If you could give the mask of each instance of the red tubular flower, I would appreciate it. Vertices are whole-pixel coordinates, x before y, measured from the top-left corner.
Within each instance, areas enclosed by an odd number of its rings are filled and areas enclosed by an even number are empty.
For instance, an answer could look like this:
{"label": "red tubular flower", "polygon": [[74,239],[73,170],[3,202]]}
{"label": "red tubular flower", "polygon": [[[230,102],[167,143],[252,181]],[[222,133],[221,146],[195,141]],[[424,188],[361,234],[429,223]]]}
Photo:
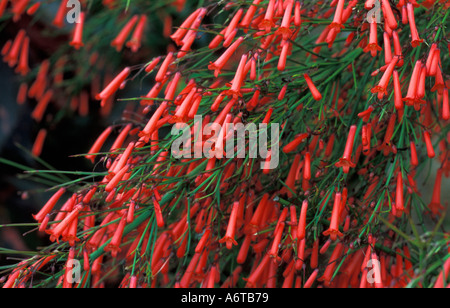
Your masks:
{"label": "red tubular flower", "polygon": [[107,185],[106,184],[105,191],[108,192],[112,193],[117,186],[120,181],[122,181],[123,178],[125,174],[129,169],[129,165],[125,166],[117,172]]}
{"label": "red tubular flower", "polygon": [[388,0],[380,0],[382,1],[381,6],[382,4],[382,9],[385,20],[385,22],[389,27],[389,28],[393,30],[397,29],[398,24],[393,13],[390,3]]}
{"label": "red tubular flower", "polygon": [[204,9],[200,9],[200,13],[199,14],[192,24],[184,37],[178,44],[182,45],[181,49],[177,56],[177,58],[181,58],[186,55],[186,53],[191,50],[190,49],[194,41],[197,36],[198,29],[200,26],[203,19],[206,14],[206,9],[202,8]]}
{"label": "red tubular flower", "polygon": [[250,235],[246,235],[243,242],[242,243],[238,253],[237,259],[236,260],[238,264],[243,264],[245,261],[247,257],[251,242],[251,237]]}
{"label": "red tubular flower", "polygon": [[377,51],[382,51],[382,48],[378,45],[377,28],[377,24],[376,22],[372,22],[371,24],[370,22],[370,34],[369,43],[364,49],[364,51],[365,53],[370,52],[373,57],[374,57],[377,55]]}
{"label": "red tubular flower", "polygon": [[262,216],[265,210],[267,203],[268,203],[269,195],[267,192],[266,194],[264,194],[258,205],[256,209],[251,217],[251,220],[247,223],[244,231],[249,235],[252,236],[259,228],[260,223],[262,219]]}
{"label": "red tubular flower", "polygon": [[306,154],[305,152],[305,156],[304,171],[303,178],[306,180],[310,180],[311,178],[311,155],[308,151]]}
{"label": "red tubular flower", "polygon": [[403,101],[400,82],[399,75],[397,70],[394,70],[393,74],[394,92],[394,103],[396,110],[403,110],[404,106]]}
{"label": "red tubular flower", "polygon": [[391,62],[392,58],[392,51],[390,37],[388,33],[384,31],[383,35],[384,45],[383,50],[384,48],[385,58],[385,64],[389,64]]}
{"label": "red tubular flower", "polygon": [[153,171],[152,175],[156,175],[158,171],[158,169],[161,165],[161,163],[165,161],[169,153],[168,151],[164,151],[160,153],[156,161],[157,162],[153,167]]}
{"label": "red tubular flower", "polygon": [[[66,201],[58,212],[54,220],[55,222],[60,221],[62,221],[67,215],[69,213],[72,211],[78,200],[78,198],[76,194],[73,194],[71,198],[70,198]],[[51,224],[53,225],[49,226],[49,229],[54,229],[56,225],[55,224]],[[45,232],[49,233],[48,231]]]}
{"label": "red tubular flower", "polygon": [[258,54],[254,54],[256,55],[253,55],[250,61],[251,61],[251,63],[250,76],[249,76],[251,81],[255,81],[257,77],[257,72],[256,65],[258,57]]}
{"label": "red tubular flower", "polygon": [[178,106],[170,122],[172,123],[187,122],[188,114],[194,100],[194,97],[197,92],[197,88],[193,87],[180,106]]}
{"label": "red tubular flower", "polygon": [[285,10],[281,25],[280,26],[277,30],[276,32],[277,34],[282,36],[283,40],[288,40],[292,34],[292,32],[290,28],[291,17],[294,4],[294,0],[287,0],[285,6]]}
{"label": "red tubular flower", "polygon": [[358,0],[351,0],[348,5],[344,10],[342,16],[342,20],[343,24],[345,24],[351,16],[355,7],[358,3]]}
{"label": "red tubular flower", "polygon": [[120,158],[117,163],[113,169],[111,167],[110,172],[110,176],[113,176],[119,172],[127,163],[129,159],[131,154],[135,147],[135,143],[134,142],[130,142],[127,147],[123,154],[120,157]]}
{"label": "red tubular flower", "polygon": [[157,57],[155,58],[146,66],[145,71],[148,73],[154,70],[154,69],[159,63],[161,59],[161,57]]}
{"label": "red tubular flower", "polygon": [[209,228],[205,230],[195,249],[195,252],[198,253],[203,252],[204,248],[207,246],[209,239],[210,241],[211,229]]}
{"label": "red tubular flower", "polygon": [[54,241],[59,241],[59,237],[61,236],[65,229],[69,227],[72,222],[76,219],[84,207],[82,204],[78,204],[80,205],[75,206],[73,210],[53,229],[45,231],[50,234],[51,234],[50,240]]}
{"label": "red tubular flower", "polygon": [[187,35],[184,43],[177,55],[177,58],[181,58],[185,56],[191,49],[191,47],[195,40],[197,36],[197,33],[195,32],[192,33]]}
{"label": "red tubular flower", "polygon": [[370,117],[374,109],[375,108],[371,105],[370,105],[367,110],[364,111],[358,114],[358,117],[362,119],[364,122],[368,122],[370,119]]}
{"label": "red tubular flower", "polygon": [[110,242],[105,248],[104,250],[107,252],[111,252],[111,254],[113,258],[117,257],[118,252],[121,252],[120,245],[122,241],[123,232],[127,222],[127,218],[126,220],[127,215],[122,215],[122,216],[118,225]]}
{"label": "red tubular flower", "polygon": [[226,234],[219,242],[222,243],[226,243],[227,250],[228,249],[232,249],[232,245],[238,245],[236,241],[235,242],[235,237],[237,218],[240,204],[238,203],[240,202],[234,202],[231,213],[227,229]]}
{"label": "red tubular flower", "polygon": [[450,119],[450,115],[449,96],[449,92],[447,88],[445,88],[443,93],[442,112],[442,119],[446,120],[446,121]]}
{"label": "red tubular flower", "polygon": [[34,15],[39,8],[41,3],[39,2],[38,2],[34,4],[27,9],[27,15],[31,16]]}
{"label": "red tubular flower", "polygon": [[170,65],[172,64],[174,57],[174,56],[173,52],[169,52],[162,64],[155,78],[155,81],[158,82],[162,82],[165,77],[166,74]]}
{"label": "red tubular flower", "polygon": [[280,71],[284,71],[286,66],[287,57],[290,47],[290,43],[286,41],[283,42],[282,50],[280,55],[278,64],[277,69]]}
{"label": "red tubular flower", "polygon": [[16,36],[10,48],[9,49],[8,54],[4,57],[4,61],[7,62],[10,67],[12,67],[16,65],[17,64],[20,52],[20,48],[24,39],[25,39],[26,34],[25,30],[21,29]]}
{"label": "red tubular flower", "polygon": [[364,8],[367,10],[372,10],[370,9],[374,8],[375,4],[375,1],[377,0],[365,0]]}
{"label": "red tubular flower", "polygon": [[78,222],[78,217],[74,219],[70,224],[64,231],[62,235],[62,241],[67,242],[68,242],[71,247],[75,246],[76,242],[78,242],[81,240],[75,235],[77,234]]}
{"label": "red tubular flower", "polygon": [[417,99],[416,97],[417,93],[418,84],[422,66],[422,62],[420,60],[416,62],[411,78],[409,85],[407,96],[402,100],[405,101],[408,106],[412,106],[416,103]]}
{"label": "red tubular flower", "polygon": [[215,70],[214,74],[217,78],[223,68],[234,53],[243,41],[244,39],[243,37],[239,37],[222,55],[222,56],[213,63],[211,62],[209,66],[208,67],[209,70]]}
{"label": "red tubular flower", "polygon": [[284,153],[289,153],[295,150],[309,135],[307,133],[303,133],[296,136],[293,141],[292,141],[282,148]]}
{"label": "red tubular flower", "polygon": [[29,48],[29,44],[30,40],[29,37],[25,37],[23,40],[20,56],[18,65],[15,72],[19,73],[23,76],[27,75],[30,70],[28,64]]}
{"label": "red tubular flower", "polygon": [[98,188],[99,187],[95,186],[94,187],[89,190],[89,191],[84,197],[82,201],[82,203],[87,204],[88,204],[92,201],[91,200],[95,194]]}
{"label": "red tubular flower", "polygon": [[143,34],[148,19],[146,15],[141,15],[139,19],[139,21],[136,27],[131,39],[126,44],[126,46],[130,48],[133,52],[135,52],[140,48]]}
{"label": "red tubular flower", "polygon": [[414,166],[414,167],[419,165],[419,162],[417,152],[416,146],[414,142],[412,141],[410,142],[411,156],[411,165]]}
{"label": "red tubular flower", "polygon": [[404,199],[403,194],[404,190],[403,183],[403,178],[402,173],[400,170],[397,175],[396,194],[396,199],[395,204],[397,211],[401,213],[402,212],[404,211]]}
{"label": "red tubular flower", "polygon": [[38,134],[32,149],[32,154],[37,157],[38,157],[41,155],[43,147],[47,134],[47,130],[45,129],[41,129]]}
{"label": "red tubular flower", "polygon": [[32,118],[37,122],[41,122],[47,108],[47,107],[53,96],[53,90],[49,89],[51,90],[47,90],[44,95],[39,101],[32,113]]}
{"label": "red tubular flower", "polygon": [[343,236],[343,235],[339,230],[339,214],[341,202],[341,197],[342,197],[341,193],[336,193],[332,213],[329,229],[323,232],[323,235],[328,236],[330,236],[331,241],[336,241],[338,236]]}
{"label": "red tubular flower", "polygon": [[64,274],[62,278],[63,279],[63,283],[62,287],[65,288],[72,288],[72,277],[68,276],[70,275],[72,270],[73,270],[74,263],[73,263],[75,256],[75,248],[73,247],[71,247],[69,251],[69,252],[65,267],[64,268]]}
{"label": "red tubular flower", "polygon": [[345,0],[338,0],[334,17],[333,22],[328,26],[330,29],[334,29],[334,31],[339,32],[340,32],[342,28],[344,28],[343,23],[342,25],[343,19],[343,14],[345,2]]}
{"label": "red tubular flower", "polygon": [[236,28],[243,14],[244,10],[242,8],[240,9],[239,9],[233,17],[229,24],[225,29],[226,29],[224,36],[225,40],[229,37],[229,36]]}
{"label": "red tubular flower", "polygon": [[69,44],[78,50],[79,49],[83,46],[84,46],[83,41],[82,43],[83,30],[85,19],[85,13],[83,12],[81,12],[79,16],[79,20],[78,20],[74,29],[72,41]]}
{"label": "red tubular flower", "polygon": [[186,269],[186,270],[180,281],[180,287],[183,288],[187,288],[190,286],[193,274],[194,274],[195,268],[200,258],[201,254],[202,253],[195,253]]}
{"label": "red tubular flower", "polygon": [[319,272],[319,269],[315,269],[313,272],[306,281],[304,285],[303,286],[304,289],[308,289],[312,287],[312,286],[316,280]]}
{"label": "red tubular flower", "polygon": [[175,73],[173,78],[170,83],[171,84],[167,86],[166,91],[165,100],[168,101],[173,101],[174,99],[177,88],[178,85],[181,78],[181,73],[177,72],[178,73]]}
{"label": "red tubular flower", "polygon": [[308,205],[308,201],[306,200],[304,200],[302,204],[299,220],[298,224],[297,235],[298,240],[302,240],[305,238],[306,232],[306,224]]}
{"label": "red tubular flower", "polygon": [[318,281],[323,281],[327,284],[330,282],[335,271],[335,269],[338,265],[339,264],[338,260],[343,252],[344,248],[343,244],[339,242],[335,247],[329,260],[327,263],[328,264],[322,277],[319,278]]}
{"label": "red tubular flower", "polygon": [[194,97],[193,102],[189,111],[188,116],[189,119],[194,119],[195,115],[197,115],[198,109],[200,106],[201,101],[203,97],[202,96],[201,94],[196,94]]}
{"label": "red tubular flower", "polygon": [[122,84],[126,79],[129,75],[131,71],[129,67],[125,67],[119,75],[114,78],[105,88],[102,92],[96,95],[96,99],[99,100],[104,101],[111,97],[121,86]]}
{"label": "red tubular flower", "polygon": [[134,275],[130,277],[129,288],[132,289],[136,289],[137,287],[137,277]]}
{"label": "red tubular flower", "polygon": [[101,149],[109,136],[113,130],[112,127],[107,127],[103,132],[97,139],[89,151],[87,156],[85,157],[90,160],[91,160],[92,163],[94,163],[96,155]]}
{"label": "red tubular flower", "polygon": [[404,3],[401,7],[400,5],[401,11],[402,24],[404,25],[408,24],[408,17],[407,8],[405,4]]}
{"label": "red tubular flower", "polygon": [[[295,155],[294,160],[290,168],[290,170],[287,178],[285,182],[287,186],[283,188],[283,192],[286,192],[289,198],[291,198],[296,191],[295,186],[295,181],[297,168],[299,165],[301,157],[300,154],[296,154],[298,155]],[[286,188],[289,187],[290,189]]]}
{"label": "red tubular flower", "polygon": [[312,94],[314,99],[317,101],[319,101],[322,99],[322,95],[315,86],[312,80],[308,74],[305,74],[303,75]]}
{"label": "red tubular flower", "polygon": [[208,49],[213,49],[218,48],[220,44],[224,41],[224,37],[225,31],[227,29],[223,29],[220,33],[221,34],[216,35],[213,40],[212,39],[208,46],[210,48]]}
{"label": "red tubular flower", "polygon": [[430,51],[429,51],[426,63],[427,71],[427,75],[430,76],[431,76],[430,72],[432,63],[434,59],[435,53],[434,53],[438,46],[436,43],[433,43],[431,46]]}
{"label": "red tubular flower", "polygon": [[23,105],[26,101],[27,97],[28,87],[27,83],[24,82],[20,84],[19,90],[17,96],[17,100],[16,100],[19,105]]}
{"label": "red tubular flower", "polygon": [[378,148],[379,151],[383,151],[383,153],[386,157],[392,150],[392,142],[391,142],[393,134],[395,130],[395,126],[397,118],[396,114],[394,113],[393,113],[390,118],[388,124],[384,138],[383,142],[382,143]]}
{"label": "red tubular flower", "polygon": [[420,39],[418,31],[416,26],[414,12],[414,8],[412,3],[407,3],[407,8],[408,18],[411,30],[411,35],[412,39],[411,44],[414,48],[418,47],[423,41],[423,39]]}
{"label": "red tubular flower", "polygon": [[444,276],[447,281],[450,274],[450,258],[447,258],[447,259],[444,264],[442,272],[439,275],[434,285],[434,288],[437,289],[442,289],[447,286],[445,286],[446,281],[444,280]]}
{"label": "red tubular flower", "polygon": [[246,77],[245,70],[245,68],[247,60],[247,56],[245,53],[241,58],[241,59],[231,86],[230,90],[225,91],[224,95],[233,96],[233,98],[241,97],[242,96],[241,92],[241,88],[243,84]]}
{"label": "red tubular flower", "polygon": [[204,9],[203,8],[199,8],[186,19],[180,26],[170,37],[177,45],[181,45],[182,43],[181,42],[184,37],[191,27],[192,24],[197,18]]}
{"label": "red tubular flower", "polygon": [[262,124],[268,124],[270,121],[270,119],[273,113],[273,108],[269,108],[269,109],[266,114],[265,118],[263,119]]}
{"label": "red tubular flower", "polygon": [[0,17],[2,17],[8,4],[9,0],[0,0]]}
{"label": "red tubular flower", "polygon": [[12,45],[12,41],[10,40],[8,40],[2,48],[1,50],[1,54],[3,57],[7,55]]}
{"label": "red tubular flower", "polygon": [[254,16],[258,8],[258,6],[262,0],[254,0],[252,4],[248,9],[246,13],[242,19],[240,23],[240,27],[244,28],[247,32],[247,29],[250,25],[252,22],[254,18]]}
{"label": "red tubular flower", "polygon": [[354,168],[357,166],[352,162],[351,157],[352,155],[354,142],[356,134],[357,127],[358,126],[355,125],[351,126],[350,130],[346,144],[345,150],[343,156],[335,165],[338,168],[342,167],[344,172],[345,173],[349,173],[350,168]]}
{"label": "red tubular flower", "polygon": [[130,124],[127,124],[122,130],[111,147],[110,150],[110,152],[115,152],[122,147],[123,144],[125,140],[129,134],[134,125]]}
{"label": "red tubular flower", "polygon": [[270,173],[272,169],[270,167],[272,155],[272,150],[269,150],[267,154],[267,157],[264,163],[263,169],[263,173],[266,174],[270,174]]}
{"label": "red tubular flower", "polygon": [[278,228],[275,228],[274,235],[274,237],[271,248],[268,252],[268,255],[275,260],[279,259],[278,258],[278,256],[279,248],[283,233],[285,225],[285,222],[280,222]]}
{"label": "red tubular flower", "polygon": [[79,108],[78,112],[80,116],[84,117],[88,116],[89,112],[89,95],[86,91],[82,91],[80,94],[79,99]]}
{"label": "red tubular flower", "polygon": [[294,24],[296,27],[300,27],[302,23],[301,12],[301,3],[299,1],[295,1],[294,14]]}
{"label": "red tubular flower", "polygon": [[442,71],[439,69],[438,69],[435,76],[435,84],[431,90],[433,92],[437,91],[441,96],[446,86],[443,78]]}
{"label": "red tubular flower", "polygon": [[362,137],[363,151],[365,155],[368,155],[370,153],[371,145],[371,136],[372,130],[370,122],[369,124],[363,126],[362,129]]}
{"label": "red tubular flower", "polygon": [[29,2],[29,0],[18,0],[16,1],[15,1],[11,10],[14,15],[13,17],[13,21],[15,22],[19,21],[20,18],[23,13],[24,13]]}
{"label": "red tubular flower", "polygon": [[444,209],[444,208],[441,203],[441,195],[442,177],[443,171],[441,167],[437,172],[433,191],[432,199],[429,205],[429,209],[431,210],[434,215],[438,215],[440,210]]}
{"label": "red tubular flower", "polygon": [[399,37],[397,31],[393,31],[392,35],[394,46],[394,55],[399,57],[399,61],[397,65],[398,66],[402,67],[404,63],[402,49]]}
{"label": "red tubular flower", "polygon": [[270,257],[268,254],[265,254],[261,262],[260,263],[250,275],[248,278],[242,278],[247,282],[246,287],[255,287],[258,282],[263,274],[268,265],[269,265]]}
{"label": "red tubular flower", "polygon": [[426,144],[427,152],[429,158],[433,158],[435,157],[435,153],[431,139],[431,136],[429,131],[424,131],[423,136]]}
{"label": "red tubular flower", "polygon": [[387,94],[387,90],[386,90],[394,70],[397,63],[399,59],[398,57],[394,57],[391,62],[390,62],[379,83],[376,87],[372,88],[371,91],[372,93]]}
{"label": "red tubular flower", "polygon": [[[375,278],[375,284],[374,282],[375,288],[384,288],[383,283],[381,277],[381,262],[379,262],[377,254],[374,252],[372,252],[371,255],[371,259],[373,263],[373,274]],[[381,278],[381,282],[380,280]]]}
{"label": "red tubular flower", "polygon": [[310,262],[310,266],[312,269],[316,269],[319,265],[319,238],[318,238],[314,241],[311,255]]}
{"label": "red tubular flower", "polygon": [[330,50],[333,46],[334,42],[336,38],[339,33],[338,29],[336,28],[326,28],[330,30],[329,31],[327,34],[325,41],[326,42],[328,43],[328,47]]}
{"label": "red tubular flower", "polygon": [[118,52],[120,52],[127,38],[128,37],[139,18],[139,16],[138,15],[134,15],[125,25],[116,37],[111,43],[111,46],[115,47]]}
{"label": "red tubular flower", "polygon": [[67,5],[68,0],[62,0],[59,7],[57,12],[52,22],[53,25],[59,28],[61,28],[64,26],[64,22],[66,15],[66,11],[68,10]]}
{"label": "red tubular flower", "polygon": [[[416,96],[419,102],[420,101],[425,97],[425,87],[427,72],[426,67],[422,62],[421,67],[421,71],[419,77]],[[419,105],[417,104],[416,104],[414,105]]]}
{"label": "red tubular flower", "polygon": [[326,253],[332,242],[330,239],[328,240],[327,241],[327,242],[323,244],[324,245],[320,248],[319,253],[322,255]]}
{"label": "red tubular flower", "polygon": [[275,0],[269,0],[269,3],[267,7],[265,15],[263,20],[259,23],[258,28],[267,31],[265,32],[269,32],[271,28],[275,26],[274,19],[273,21],[274,16]]}
{"label": "red tubular flower", "polygon": [[34,219],[38,222],[42,222],[43,219],[51,212],[58,201],[66,191],[66,189],[65,188],[61,188],[52,196],[40,211],[36,215],[32,215]]}
{"label": "red tubular flower", "polygon": [[428,73],[431,76],[436,76],[437,72],[440,68],[440,49],[438,48],[436,48],[433,53],[431,64],[429,68]]}

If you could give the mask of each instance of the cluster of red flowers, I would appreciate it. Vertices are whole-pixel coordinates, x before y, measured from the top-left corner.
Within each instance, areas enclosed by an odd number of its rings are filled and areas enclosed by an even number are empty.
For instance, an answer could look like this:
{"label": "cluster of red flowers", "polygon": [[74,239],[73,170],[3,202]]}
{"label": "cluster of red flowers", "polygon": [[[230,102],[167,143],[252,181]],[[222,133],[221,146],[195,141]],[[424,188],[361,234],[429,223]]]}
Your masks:
{"label": "cluster of red flowers", "polygon": [[[113,126],[106,128],[85,156],[93,162],[102,159],[108,171],[95,185],[59,189],[35,217],[39,228],[66,253],[48,251],[48,256],[18,264],[7,280],[5,287],[24,287],[33,275],[55,260],[68,264],[58,275],[56,286],[105,286],[105,274],[119,277],[121,287],[237,287],[403,287],[424,277],[415,271],[417,259],[412,256],[409,241],[402,241],[397,232],[411,214],[415,198],[420,196],[415,177],[420,161],[417,146],[424,146],[428,159],[436,158],[439,165],[431,203],[418,212],[434,217],[442,214],[441,191],[442,176],[450,177],[448,76],[443,63],[449,63],[441,24],[421,38],[416,24],[415,7],[424,15],[433,12],[446,21],[450,0],[429,1],[400,0],[395,8],[386,0],[381,1],[383,22],[366,22],[367,13],[374,7],[375,1],[335,0],[328,4],[318,1],[308,4],[292,0],[255,0],[249,3],[229,2],[223,9],[229,14],[225,26],[208,32],[215,34],[199,55],[209,52],[211,61],[196,57],[195,45],[209,28],[203,24],[217,4],[196,9],[170,36],[177,47],[143,65],[125,68],[94,96],[104,109],[133,77],[143,73],[154,78],[154,86],[140,99],[139,117],[149,116],[147,122],[125,124],[106,151],[106,144],[114,132]],[[171,138],[163,137],[163,130],[176,122],[191,123],[196,115],[204,115],[203,125],[257,122],[272,124],[279,122],[283,130],[281,142],[283,159],[278,170],[258,169],[257,162],[267,159],[211,158],[173,160],[170,151]],[[133,15],[110,45],[120,51],[124,45],[135,51],[140,49],[146,15]],[[12,64],[21,50],[23,55],[27,50],[26,38],[23,32],[4,50],[5,60]],[[74,258],[81,259],[86,275],[75,285],[67,278]],[[83,49],[83,24],[90,16],[86,10],[75,28],[71,45]],[[447,254],[440,277],[426,283],[441,287],[448,285],[450,259]],[[50,90],[43,94],[33,116],[38,120],[51,96]],[[353,66],[360,57],[362,66],[373,58],[372,66],[380,67],[367,75],[366,68]],[[306,33],[321,29],[317,40],[303,48],[302,41],[311,40]],[[340,70],[331,72],[323,62],[326,57]],[[216,147],[229,137],[221,130],[216,141]],[[377,279],[369,282],[370,260]],[[58,211],[55,206],[69,191],[69,196]],[[351,77],[342,82],[332,79],[346,73]],[[36,80],[38,90],[45,88],[40,74]],[[439,157],[432,141],[438,135]],[[382,47],[377,32],[384,28]],[[126,272],[118,272],[117,264],[122,264]],[[332,54],[322,55],[327,45]],[[40,69],[45,77],[46,68],[43,64]],[[424,46],[425,38],[431,47]],[[132,38],[125,43],[133,30]]]}

